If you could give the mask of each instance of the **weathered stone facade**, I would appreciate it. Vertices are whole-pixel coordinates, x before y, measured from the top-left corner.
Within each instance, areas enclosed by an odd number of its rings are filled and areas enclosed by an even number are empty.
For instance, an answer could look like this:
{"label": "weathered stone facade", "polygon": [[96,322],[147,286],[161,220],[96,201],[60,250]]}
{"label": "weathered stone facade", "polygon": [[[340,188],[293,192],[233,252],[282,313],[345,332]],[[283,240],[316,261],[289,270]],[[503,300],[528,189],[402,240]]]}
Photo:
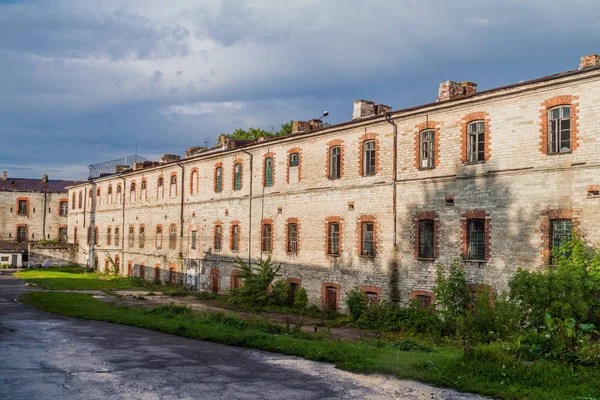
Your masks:
{"label": "weathered stone facade", "polygon": [[[60,228],[66,229],[68,225],[67,209],[68,203],[66,186],[81,183],[74,181],[48,180],[46,175],[40,179],[28,179],[10,178],[5,170],[0,179],[0,241],[24,241],[55,240],[59,239]],[[61,202],[64,206],[61,214]],[[19,233],[23,237],[18,237]]]}
{"label": "weathered stone facade", "polygon": [[[69,189],[69,241],[77,240],[86,251],[79,251],[79,263],[86,264],[91,250],[86,244],[91,217],[97,230],[96,265],[103,269],[107,254],[119,263],[121,273],[141,276],[145,279],[179,279],[197,290],[227,291],[235,280],[235,258],[250,259],[269,256],[282,266],[283,277],[307,289],[311,303],[344,309],[345,294],[356,285],[384,299],[407,303],[411,297],[429,296],[435,277],[435,266],[458,260],[467,264],[470,280],[503,289],[517,267],[538,268],[548,264],[551,220],[566,219],[593,244],[600,244],[600,197],[597,189],[600,184],[600,67],[587,65],[579,70],[475,94],[476,85],[469,82],[465,90],[446,90],[459,86],[444,82],[443,97],[433,104],[387,113],[360,114],[367,108],[359,107],[352,122],[238,146],[232,143],[179,160],[99,178]],[[554,154],[548,151],[548,111],[558,105],[570,110],[570,149]],[[427,256],[418,256],[420,220],[432,221],[434,250]],[[469,221],[481,221],[482,249],[479,259],[469,256]],[[331,254],[327,224],[339,226],[339,254]],[[433,133],[432,154],[423,153],[420,133],[429,128]],[[471,122],[482,122],[477,147],[469,148]],[[374,141],[374,166],[366,170],[365,141]],[[289,223],[295,224],[298,239],[292,247],[288,242]],[[236,187],[234,165],[241,165],[242,174]],[[368,248],[361,233],[373,229]],[[422,155],[435,158],[425,169]],[[263,232],[264,223],[273,227],[271,236]],[[267,173],[265,167],[272,160],[274,170]],[[291,154],[298,154],[298,160],[290,165]],[[331,157],[334,151],[341,157],[339,163]]]}

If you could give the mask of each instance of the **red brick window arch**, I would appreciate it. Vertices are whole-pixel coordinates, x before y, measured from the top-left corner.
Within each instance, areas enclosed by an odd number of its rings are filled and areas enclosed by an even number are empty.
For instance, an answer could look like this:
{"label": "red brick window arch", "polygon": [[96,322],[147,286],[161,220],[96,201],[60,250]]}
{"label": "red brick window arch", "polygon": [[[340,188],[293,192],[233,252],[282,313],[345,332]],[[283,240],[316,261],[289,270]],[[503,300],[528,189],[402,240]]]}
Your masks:
{"label": "red brick window arch", "polygon": [[301,181],[302,177],[302,151],[300,147],[295,147],[288,150],[287,155],[287,166],[286,183],[296,183]]}
{"label": "red brick window arch", "polygon": [[361,215],[358,220],[357,224],[358,240],[357,246],[358,254],[363,257],[375,257],[377,249],[377,236],[376,221],[374,215]]}
{"label": "red brick window arch", "polygon": [[325,223],[325,254],[332,256],[340,256],[342,249],[342,222],[341,217],[334,216],[326,218]]}
{"label": "red brick window arch", "polygon": [[298,218],[288,218],[285,228],[286,238],[285,249],[286,253],[291,254],[296,254],[299,252],[300,234],[300,226]]}
{"label": "red brick window arch", "polygon": [[434,292],[425,290],[412,290],[410,293],[410,297],[411,301],[416,302],[419,307],[425,308],[429,308],[435,304],[435,296]]}
{"label": "red brick window arch", "polygon": [[172,172],[170,176],[170,182],[169,195],[170,197],[174,197],[177,196],[178,192],[177,185],[177,174],[176,172]]}
{"label": "red brick window arch", "polygon": [[78,208],[81,209],[83,204],[83,193],[80,189],[78,196]]}
{"label": "red brick window arch", "polygon": [[360,137],[359,141],[360,145],[359,152],[359,175],[364,176],[373,176],[377,174],[379,169],[379,141],[376,133],[366,133]]}
{"label": "red brick window arch", "polygon": [[332,180],[341,179],[344,173],[344,149],[342,140],[337,139],[330,141],[327,145],[327,168],[326,175],[328,179]]}
{"label": "red brick window arch", "polygon": [[243,160],[237,158],[234,162],[232,172],[232,189],[235,191],[241,190],[243,186]]}
{"label": "red brick window arch", "polygon": [[214,223],[213,234],[213,250],[216,251],[220,251],[222,250],[223,238],[223,226],[222,222],[218,221]]}
{"label": "red brick window arch", "polygon": [[219,193],[223,191],[223,178],[224,180],[223,166],[222,162],[220,162],[215,164],[214,169],[214,191],[215,193]]}
{"label": "red brick window arch", "polygon": [[134,181],[133,180],[130,184],[130,200],[131,202],[135,202],[136,198],[136,182]]}
{"label": "red brick window arch", "polygon": [[240,223],[239,221],[233,221],[231,222],[230,231],[230,250],[233,252],[238,252],[240,249],[240,238],[241,234]]}
{"label": "red brick window arch", "polygon": [[426,122],[416,125],[415,130],[415,168],[420,169],[429,169],[434,168],[439,165],[439,145],[440,129],[437,127],[438,123],[434,121],[426,121]]}
{"label": "red brick window arch", "polygon": [[579,107],[578,96],[566,95],[561,95],[550,98],[541,104],[540,112],[541,122],[541,142],[540,149],[542,153],[548,155],[569,153],[578,149],[578,130],[579,124],[578,119]]}
{"label": "red brick window arch", "polygon": [[263,187],[272,187],[275,183],[276,164],[275,163],[275,153],[270,152],[263,155]]}
{"label": "red brick window arch", "polygon": [[72,194],[72,209],[74,210],[76,207],[76,194],[74,191]]}
{"label": "red brick window arch", "polygon": [[491,140],[490,136],[491,120],[487,112],[473,112],[463,117],[461,121],[462,136],[461,159],[463,163],[475,163],[487,161],[491,156]]}
{"label": "red brick window arch", "polygon": [[198,194],[199,188],[199,168],[195,167],[191,169],[190,174],[190,194],[195,195],[193,194]]}
{"label": "red brick window arch", "polygon": [[160,175],[157,179],[157,198],[164,198],[164,179],[163,175]]}

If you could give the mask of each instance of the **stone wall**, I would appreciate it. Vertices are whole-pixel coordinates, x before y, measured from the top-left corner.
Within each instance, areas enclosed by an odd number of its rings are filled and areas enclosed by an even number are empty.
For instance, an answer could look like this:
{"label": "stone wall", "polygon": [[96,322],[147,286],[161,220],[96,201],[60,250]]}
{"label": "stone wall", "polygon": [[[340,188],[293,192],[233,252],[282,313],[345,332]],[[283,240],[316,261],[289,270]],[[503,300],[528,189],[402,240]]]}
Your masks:
{"label": "stone wall", "polygon": [[33,244],[30,246],[29,259],[29,265],[45,265],[48,260],[51,266],[74,265],[78,264],[77,259],[78,246],[72,244],[62,243],[60,244],[49,245]]}

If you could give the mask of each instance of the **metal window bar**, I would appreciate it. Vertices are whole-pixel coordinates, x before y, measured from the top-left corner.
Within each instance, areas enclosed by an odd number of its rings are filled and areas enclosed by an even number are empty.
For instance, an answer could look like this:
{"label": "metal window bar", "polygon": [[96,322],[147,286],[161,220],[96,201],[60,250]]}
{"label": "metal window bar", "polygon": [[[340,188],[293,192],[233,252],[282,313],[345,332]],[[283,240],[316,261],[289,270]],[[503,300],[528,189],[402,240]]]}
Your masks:
{"label": "metal window bar", "polygon": [[239,249],[239,227],[238,225],[234,225],[232,228],[232,251],[238,251]]}
{"label": "metal window bar", "polygon": [[107,228],[107,239],[106,241],[108,246],[112,245],[112,230],[111,228]]}
{"label": "metal window bar", "polygon": [[364,146],[363,153],[364,151],[363,158],[363,174],[368,176],[375,175],[376,171],[375,169],[376,153],[376,148],[375,144],[376,144],[374,140],[364,142],[363,148]]}
{"label": "metal window bar", "polygon": [[361,225],[361,254],[365,256],[374,256],[375,252],[374,245],[374,224],[370,222],[363,222]]}
{"label": "metal window bar", "polygon": [[67,240],[67,228],[59,228],[59,238],[58,238],[60,242],[66,242]]}
{"label": "metal window bar", "polygon": [[197,245],[197,232],[195,231],[191,231],[191,246],[190,244],[191,249],[196,249]]}
{"label": "metal window bar", "polygon": [[26,227],[18,227],[17,230],[17,241],[21,242],[27,240],[27,232]]}
{"label": "metal window bar", "polygon": [[341,176],[340,170],[341,168],[341,149],[338,145],[330,149],[330,164],[329,179],[339,179]]}
{"label": "metal window bar", "polygon": [[234,167],[234,190],[240,190],[241,188],[241,174],[242,174],[241,170],[241,166],[240,164],[236,164]]}
{"label": "metal window bar", "polygon": [[265,159],[265,187],[269,187],[273,185],[273,158],[269,157]]}
{"label": "metal window bar", "polygon": [[19,200],[18,205],[18,214],[21,215],[26,215],[27,213],[27,200]]}
{"label": "metal window bar", "polygon": [[129,169],[133,169],[136,163],[144,163],[148,161],[147,159],[136,154],[117,159],[100,163],[89,165],[89,179],[99,178],[97,177],[112,175],[116,173],[118,169],[123,170]]}
{"label": "metal window bar", "polygon": [[420,220],[419,223],[419,257],[424,258],[434,258],[434,220]]}
{"label": "metal window bar", "polygon": [[572,236],[572,221],[569,219],[556,219],[551,221],[551,254],[550,261],[552,265],[554,262],[554,254],[560,250],[564,251],[560,254],[566,256],[570,254],[563,252],[567,249],[560,249],[563,245],[571,240]]}
{"label": "metal window bar", "polygon": [[270,224],[263,224],[262,247],[262,251],[265,252],[270,252],[271,250],[272,229],[272,225]]}
{"label": "metal window bar", "polygon": [[290,156],[290,167],[295,167],[299,166],[299,153],[291,153]]}
{"label": "metal window bar", "polygon": [[217,226],[215,227],[214,244],[214,249],[218,251],[219,250],[221,250],[222,242],[222,228],[221,226]]}
{"label": "metal window bar", "polygon": [[426,130],[421,132],[420,140],[421,158],[421,168],[434,168],[434,130]]}
{"label": "metal window bar", "polygon": [[138,242],[139,248],[144,248],[145,244],[145,228],[141,227],[139,229],[139,244]]}
{"label": "metal window bar", "polygon": [[485,221],[481,219],[473,219],[468,221],[468,238],[467,236],[468,244],[468,250],[467,259],[472,260],[485,260]]}
{"label": "metal window bar", "polygon": [[468,124],[468,161],[473,163],[476,162],[484,161],[485,147],[485,121],[475,121]]}
{"label": "metal window bar", "polygon": [[548,111],[548,119],[549,123],[548,136],[549,134],[548,143],[548,152],[551,154],[563,153],[571,151],[571,135],[570,106],[559,106]]}
{"label": "metal window bar", "polygon": [[221,192],[223,187],[222,176],[222,168],[220,167],[219,166],[216,170],[216,190],[217,192]]}
{"label": "metal window bar", "polygon": [[60,203],[60,216],[67,216],[68,214],[68,203],[69,202],[63,201],[61,202]]}
{"label": "metal window bar", "polygon": [[291,253],[296,253],[298,249],[298,239],[297,224],[293,223],[289,223],[288,226],[288,240],[287,251]]}
{"label": "metal window bar", "polygon": [[328,249],[328,254],[337,255],[340,253],[339,245],[340,233],[340,227],[338,223],[328,223],[328,244],[327,251]]}

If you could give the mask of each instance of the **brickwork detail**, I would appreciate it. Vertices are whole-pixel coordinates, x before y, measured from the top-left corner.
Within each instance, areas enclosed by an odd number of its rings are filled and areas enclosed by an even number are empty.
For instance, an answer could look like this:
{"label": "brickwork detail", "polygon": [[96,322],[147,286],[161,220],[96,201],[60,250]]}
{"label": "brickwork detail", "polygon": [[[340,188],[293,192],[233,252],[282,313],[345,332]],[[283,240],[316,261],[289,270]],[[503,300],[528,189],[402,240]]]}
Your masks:
{"label": "brickwork detail", "polygon": [[[365,257],[376,257],[378,249],[377,240],[377,223],[376,219],[374,215],[361,215],[357,220],[357,228],[356,226],[357,237],[356,254]],[[362,242],[362,238],[363,234],[362,229],[362,224],[365,222],[369,222],[373,223],[373,250],[374,256],[363,255]],[[341,242],[340,247],[341,249]]]}
{"label": "brickwork detail", "polygon": [[190,171],[190,175],[189,192],[191,195],[198,194],[199,186],[199,170],[197,167],[193,167]]}
{"label": "brickwork detail", "polygon": [[360,290],[365,294],[370,292],[371,293],[375,293],[377,296],[377,300],[381,299],[381,288],[376,286],[368,285],[364,285],[360,287]]}
{"label": "brickwork detail", "polygon": [[329,223],[339,223],[339,253],[342,254],[343,250],[343,222],[341,218],[337,216],[330,216],[325,219],[324,224],[324,237],[323,235],[324,250],[325,254],[330,255],[328,247],[328,241]]}
{"label": "brickwork detail", "polygon": [[[289,254],[296,254],[299,252],[300,248],[301,233],[300,228],[301,230],[299,219],[297,218],[288,218],[285,225],[285,240],[283,244],[284,246],[284,251]],[[297,230],[297,236],[296,251],[294,252],[290,252],[288,248],[289,236],[288,230],[288,226],[291,222],[292,223],[296,224]]]}
{"label": "brickwork detail", "polygon": [[275,153],[271,152],[270,152],[263,154],[262,173],[262,186],[265,187],[266,185],[266,159],[268,158],[272,158],[272,185],[274,186],[276,182],[276,164]]}
{"label": "brickwork detail", "polygon": [[330,282],[324,282],[322,285],[321,293],[322,303],[322,308],[323,310],[327,310],[328,306],[327,301],[327,288],[335,288],[337,297],[336,302],[336,307],[335,311],[338,311],[340,308],[340,285],[336,283]]}
{"label": "brickwork detail", "polygon": [[213,172],[213,189],[215,193],[220,193],[222,190],[221,191],[217,190],[217,174],[218,168],[221,168],[221,187],[224,188],[224,179],[225,175],[222,162],[219,162],[214,165]]}
{"label": "brickwork detail", "polygon": [[572,222],[572,227],[575,232],[579,231],[580,218],[579,220],[580,212],[581,211],[572,209],[546,209],[541,214],[540,230],[541,234],[541,245],[540,254],[544,265],[550,264],[551,252],[551,221],[557,219],[570,219]]}
{"label": "brickwork detail", "polygon": [[[229,237],[229,248],[232,252],[236,252],[239,251],[240,247],[241,237],[241,225],[240,221],[236,220],[230,222]],[[238,234],[237,243],[234,243],[234,228],[237,227],[238,229]],[[236,244],[238,250],[234,250],[234,244]]]}
{"label": "brickwork detail", "polygon": [[541,125],[540,126],[540,150],[542,154],[547,155],[549,154],[548,149],[549,132],[548,111],[555,107],[563,105],[569,105],[570,109],[571,131],[570,130],[571,140],[571,152],[575,151],[578,147],[579,115],[579,96],[565,95],[560,95],[551,98],[541,103],[540,112]]}

